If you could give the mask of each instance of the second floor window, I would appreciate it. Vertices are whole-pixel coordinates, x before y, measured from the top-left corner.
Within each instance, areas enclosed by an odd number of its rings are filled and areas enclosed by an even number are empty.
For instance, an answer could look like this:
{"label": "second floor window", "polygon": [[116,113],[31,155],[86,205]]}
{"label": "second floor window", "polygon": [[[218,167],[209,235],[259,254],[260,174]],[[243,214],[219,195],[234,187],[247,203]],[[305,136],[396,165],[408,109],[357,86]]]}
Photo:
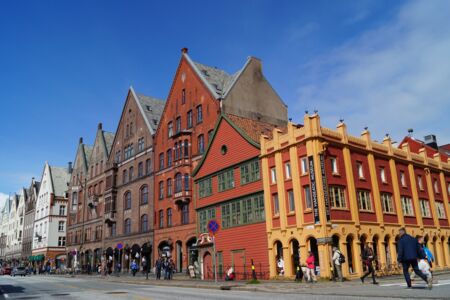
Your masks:
{"label": "second floor window", "polygon": [[147,159],[146,162],[146,173],[148,176],[151,172],[151,159]]}
{"label": "second floor window", "polygon": [[381,196],[382,208],[384,213],[394,213],[395,211],[393,201],[392,194],[388,193],[381,193],[380,198]]}
{"label": "second floor window", "polygon": [[343,187],[339,186],[330,186],[329,189],[329,194],[331,206],[333,208],[346,208],[345,190]]}
{"label": "second floor window", "polygon": [[171,167],[172,165],[172,149],[168,149],[170,150],[167,150],[167,167]]}
{"label": "second floor window", "polygon": [[172,179],[170,178],[168,179],[167,180],[167,197],[171,197],[173,192],[172,189]]}
{"label": "second floor window", "polygon": [[169,208],[167,210],[167,227],[172,227],[172,210],[173,209]]}
{"label": "second floor window", "polygon": [[63,205],[62,204],[59,208],[59,215],[61,216],[65,216],[66,213],[65,210],[66,207]]}
{"label": "second floor window", "polygon": [[381,169],[380,167],[380,175],[381,181],[382,183],[386,183],[387,182],[386,177],[385,170],[383,166]]}
{"label": "second floor window", "polygon": [[406,187],[406,182],[405,173],[402,171],[400,171],[400,180],[402,187]]}
{"label": "second floor window", "polygon": [[128,174],[127,170],[123,170],[123,184],[127,183],[128,178]]}
{"label": "second floor window", "polygon": [[423,187],[422,176],[418,175],[417,180],[418,186],[420,190],[423,190]]}
{"label": "second floor window", "polygon": [[124,208],[125,210],[130,209],[131,209],[131,191],[130,193],[129,191],[125,193],[124,198]]}
{"label": "second floor window", "polygon": [[372,207],[371,202],[370,192],[365,190],[359,190],[358,189],[357,194],[359,209],[362,211],[372,211]]}
{"label": "second floor window", "polygon": [[140,152],[144,150],[145,148],[145,141],[143,137],[139,139],[138,142],[138,151]]}
{"label": "second floor window", "polygon": [[198,105],[200,106],[197,106],[197,123],[201,123],[203,120],[202,105]]}
{"label": "second floor window", "polygon": [[189,190],[189,174],[185,173],[187,174],[184,174],[184,190],[187,191]]}
{"label": "second floor window", "polygon": [[274,213],[274,215],[278,215],[279,213],[279,203],[278,194],[273,194],[272,197]]}
{"label": "second floor window", "polygon": [[159,228],[164,228],[164,212],[165,211],[161,210],[159,212]]}
{"label": "second floor window", "polygon": [[288,197],[289,208],[289,212],[294,212],[295,210],[295,200],[293,190],[289,190],[287,193]]}
{"label": "second floor window", "polygon": [[189,204],[183,204],[182,209],[182,214],[181,218],[182,224],[188,224],[189,222]]}
{"label": "second floor window", "polygon": [[165,182],[161,181],[159,183],[159,198],[160,200],[164,198],[164,183]]}
{"label": "second floor window", "polygon": [[130,167],[129,170],[129,181],[131,182],[133,180],[134,174],[134,167]]}
{"label": "second floor window", "polygon": [[147,204],[148,202],[148,187],[146,184],[145,186],[141,188],[140,195],[140,199],[141,205]]}
{"label": "second floor window", "polygon": [[145,214],[141,216],[141,232],[147,232],[149,230],[148,221],[148,216],[149,215]]}
{"label": "second floor window", "polygon": [[159,156],[159,170],[163,170],[164,168],[164,153],[160,153]]}
{"label": "second floor window", "polygon": [[429,201],[424,199],[419,199],[420,206],[422,215],[424,217],[431,217],[431,213],[430,208]]}
{"label": "second floor window", "polygon": [[182,191],[182,175],[181,173],[177,173],[175,177],[175,193],[178,193]]}
{"label": "second floor window", "polygon": [[65,230],[65,222],[63,221],[59,221],[58,226],[58,231],[61,232]]}
{"label": "second floor window", "polygon": [[402,210],[405,217],[406,216],[414,216],[414,211],[413,207],[412,200],[410,197],[402,196],[401,197]]}
{"label": "second floor window", "polygon": [[435,202],[436,208],[436,212],[439,219],[445,219],[446,217],[444,206],[444,203],[440,202],[435,201],[437,202]]}
{"label": "second floor window", "polygon": [[208,196],[212,195],[212,180],[211,178],[207,178],[207,179],[200,180],[198,184],[198,194],[199,198],[207,197]]}
{"label": "second floor window", "polygon": [[285,165],[285,174],[286,178],[284,179],[290,179],[291,177],[291,166],[289,162],[288,161]]}
{"label": "second floor window", "polygon": [[138,167],[138,177],[142,177],[143,175],[143,162],[139,162]]}
{"label": "second floor window", "polygon": [[233,169],[231,169],[220,173],[218,176],[218,190],[219,192],[224,191],[229,189],[234,188],[234,174]]}
{"label": "second floor window", "polygon": [[198,136],[198,152],[199,154],[203,154],[205,150],[204,137],[204,135],[203,134]]}
{"label": "second floor window", "polygon": [[304,158],[301,158],[301,174],[303,175],[307,173],[308,171],[308,162],[306,157],[302,157]]}
{"label": "second floor window", "polygon": [[131,219],[129,218],[125,220],[124,225],[124,233],[126,234],[130,234],[131,232]]}
{"label": "second floor window", "polygon": [[305,203],[306,209],[311,209],[312,207],[312,201],[311,197],[310,186],[308,185],[306,186],[304,186],[304,187]]}
{"label": "second floor window", "polygon": [[188,110],[187,117],[187,127],[188,129],[192,128],[193,124],[193,113],[191,109],[189,112]]}

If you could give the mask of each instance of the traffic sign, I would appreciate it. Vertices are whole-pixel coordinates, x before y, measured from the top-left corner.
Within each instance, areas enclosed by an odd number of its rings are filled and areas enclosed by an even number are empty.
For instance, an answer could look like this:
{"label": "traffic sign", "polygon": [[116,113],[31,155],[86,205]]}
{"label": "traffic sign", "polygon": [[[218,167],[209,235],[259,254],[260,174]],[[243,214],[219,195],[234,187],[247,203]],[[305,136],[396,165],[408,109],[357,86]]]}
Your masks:
{"label": "traffic sign", "polygon": [[116,247],[117,247],[117,249],[121,250],[123,248],[123,244],[119,242]]}
{"label": "traffic sign", "polygon": [[207,225],[208,231],[213,234],[215,234],[219,229],[219,225],[216,220],[210,220]]}

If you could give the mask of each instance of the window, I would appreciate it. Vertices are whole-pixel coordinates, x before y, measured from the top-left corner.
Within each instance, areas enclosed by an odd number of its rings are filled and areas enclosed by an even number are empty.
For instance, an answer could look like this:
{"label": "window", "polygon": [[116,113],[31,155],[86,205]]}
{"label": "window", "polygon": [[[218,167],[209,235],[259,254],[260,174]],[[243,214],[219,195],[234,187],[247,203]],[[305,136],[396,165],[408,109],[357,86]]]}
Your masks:
{"label": "window", "polygon": [[129,144],[131,145],[127,145],[124,149],[124,152],[125,160],[132,157],[134,155],[134,151],[133,144]]}
{"label": "window", "polygon": [[141,232],[147,232],[149,230],[148,221],[148,216],[149,215],[145,214],[141,216]]}
{"label": "window", "polygon": [[386,178],[385,169],[386,168],[382,167],[380,169],[380,175],[381,181],[382,183],[386,183],[387,182]]}
{"label": "window", "polygon": [[59,221],[58,224],[58,230],[59,232],[63,232],[65,229],[65,222],[63,221]]}
{"label": "window", "polygon": [[151,159],[147,159],[146,162],[146,173],[148,176],[151,172]]}
{"label": "window", "polygon": [[131,192],[129,191],[127,191],[124,196],[124,208],[125,210],[130,209],[131,209]]}
{"label": "window", "polygon": [[168,123],[168,138],[171,138],[173,135],[173,123],[172,121]]}
{"label": "window", "polygon": [[[262,193],[254,195],[231,201],[221,205],[222,217],[222,226],[224,229],[245,224],[249,224],[263,221],[265,220],[264,205],[264,198]],[[203,228],[200,229],[206,229],[207,220],[215,218],[207,215],[204,219],[201,215],[199,220],[205,222],[200,224],[200,226],[206,226]]]}
{"label": "window", "polygon": [[179,154],[178,148],[179,148],[178,142],[177,141],[174,145],[174,159],[176,162],[179,158],[178,154]]}
{"label": "window", "polygon": [[333,208],[346,208],[345,189],[344,187],[338,186],[330,186],[329,189],[329,194],[331,206]]}
{"label": "window", "polygon": [[167,227],[172,227],[172,210],[173,209],[169,208],[167,210]]}
{"label": "window", "polygon": [[208,142],[209,144],[211,140],[214,132],[212,129],[208,131]]}
{"label": "window", "polygon": [[400,180],[402,187],[406,187],[406,182],[405,173],[402,171],[400,171]]}
{"label": "window", "polygon": [[240,170],[240,179],[241,185],[256,181],[260,179],[260,175],[259,160],[254,160],[252,161],[241,165]]}
{"label": "window", "polygon": [[175,176],[175,193],[178,193],[182,191],[182,175],[181,173],[177,173]]}
{"label": "window", "polygon": [[435,202],[436,208],[436,212],[439,219],[446,219],[446,216],[444,207],[444,203],[440,202],[435,201],[437,202]]}
{"label": "window", "polygon": [[307,174],[308,170],[308,162],[306,157],[302,157],[300,161],[301,161],[301,173],[302,175]]}
{"label": "window", "polygon": [[185,173],[187,174],[184,174],[184,189],[185,191],[189,191],[189,174]]}
{"label": "window", "polygon": [[234,188],[234,174],[233,169],[229,169],[229,170],[222,172],[218,174],[218,191],[221,192],[229,189]]}
{"label": "window", "polygon": [[145,141],[143,137],[141,138],[139,138],[138,143],[138,152],[144,151],[145,147]]}
{"label": "window", "polygon": [[73,192],[72,195],[72,211],[76,210],[78,202],[78,196],[77,192]]}
{"label": "window", "polygon": [[184,148],[184,157],[187,158],[189,154],[189,145],[188,140],[184,140],[183,146]]}
{"label": "window", "polygon": [[160,153],[159,156],[159,170],[163,170],[164,168],[164,153]]}
{"label": "window", "polygon": [[164,183],[165,182],[161,181],[159,183],[159,198],[160,200],[164,198]]}
{"label": "window", "polygon": [[380,196],[382,204],[382,208],[384,213],[395,213],[395,211],[393,201],[392,194],[388,193],[381,193]]}
{"label": "window", "polygon": [[199,105],[198,107],[197,105],[197,123],[201,123],[203,121],[202,106],[203,105]]}
{"label": "window", "polygon": [[304,191],[305,199],[305,205],[307,209],[311,209],[312,207],[312,199],[311,197],[310,186],[308,185],[303,187]]}
{"label": "window", "polygon": [[358,190],[357,193],[358,202],[359,210],[362,211],[372,211],[371,201],[370,192],[365,190]]}
{"label": "window", "polygon": [[199,154],[203,154],[205,149],[204,139],[204,135],[203,134],[198,136],[198,152]]}
{"label": "window", "polygon": [[414,212],[411,198],[410,197],[402,196],[401,197],[402,210],[405,217],[406,216],[414,216]]}
{"label": "window", "polygon": [[[167,150],[167,167],[171,167],[172,165],[172,149],[168,149],[170,150]],[[175,152],[176,154],[176,151]]]}
{"label": "window", "polygon": [[419,199],[419,201],[422,217],[431,217],[431,213],[430,208],[429,201],[424,199]]}
{"label": "window", "polygon": [[63,247],[66,246],[66,238],[65,236],[62,236],[58,237],[58,245],[59,247]]}
{"label": "window", "polygon": [[122,179],[123,184],[126,184],[128,179],[128,174],[127,170],[123,170]]}
{"label": "window", "polygon": [[185,203],[187,204],[183,204],[182,209],[182,216],[181,221],[183,225],[189,223],[189,204]]}
{"label": "window", "polygon": [[198,216],[199,222],[198,220],[199,231],[200,233],[204,233],[208,232],[208,230],[207,225],[209,221],[215,219],[216,217],[216,212],[215,207],[213,207],[211,208],[203,209],[198,212]]}
{"label": "window", "polygon": [[64,216],[66,215],[65,208],[66,210],[66,206],[62,205],[59,207],[59,214],[60,216]]}
{"label": "window", "polygon": [[330,160],[331,164],[332,174],[339,174],[337,163],[337,158],[335,157],[331,157]]}
{"label": "window", "polygon": [[279,213],[279,202],[278,193],[277,195],[276,193],[272,195],[272,198],[274,210],[274,215],[278,215]]}
{"label": "window", "polygon": [[285,163],[285,174],[286,178],[284,179],[291,179],[291,166],[289,162]]}
{"label": "window", "polygon": [[116,231],[117,233],[116,228],[116,223],[112,223],[110,231],[110,236],[114,237],[115,235],[116,237]]}
{"label": "window", "polygon": [[185,89],[182,89],[181,99],[181,103],[184,104],[185,104],[186,100],[186,94]]}
{"label": "window", "polygon": [[199,198],[201,198],[209,196],[212,194],[212,180],[211,178],[207,178],[207,179],[200,180],[198,184],[199,194]]}
{"label": "window", "polygon": [[289,190],[287,193],[288,195],[289,211],[290,212],[294,212],[295,210],[295,202],[293,190]]}
{"label": "window", "polygon": [[130,234],[131,232],[131,219],[129,218],[127,218],[124,223],[124,234]]}
{"label": "window", "polygon": [[134,167],[130,167],[129,170],[129,181],[131,182],[133,180],[134,174]]}
{"label": "window", "polygon": [[133,133],[133,122],[131,122],[130,125],[130,135],[134,134]]}
{"label": "window", "polygon": [[364,179],[364,177],[363,164],[361,162],[358,162],[356,163],[358,176],[360,179]]}
{"label": "window", "polygon": [[164,212],[165,211],[161,210],[159,212],[159,228],[164,228]]}
{"label": "window", "polygon": [[421,191],[425,190],[424,189],[423,187],[422,176],[420,175],[418,175],[417,179],[418,183],[418,186]]}
{"label": "window", "polygon": [[193,114],[192,110],[189,110],[187,114],[187,126],[188,130],[190,128],[192,128],[193,124]]}
{"label": "window", "polygon": [[172,185],[172,179],[170,178],[168,179],[167,180],[167,197],[171,197],[173,192]]}
{"label": "window", "polygon": [[140,201],[141,205],[143,205],[148,203],[148,186],[146,185],[142,187],[140,191]]}
{"label": "window", "polygon": [[434,190],[436,194],[437,194],[441,193],[439,191],[438,180],[436,179],[434,179],[434,185],[433,183],[434,187]]}
{"label": "window", "polygon": [[272,184],[276,183],[276,170],[274,166],[272,169],[271,167],[271,182]]}
{"label": "window", "polygon": [[176,120],[176,133],[180,133],[181,131],[181,117],[177,117]]}
{"label": "window", "polygon": [[142,177],[143,175],[143,162],[139,162],[138,167],[138,177]]}

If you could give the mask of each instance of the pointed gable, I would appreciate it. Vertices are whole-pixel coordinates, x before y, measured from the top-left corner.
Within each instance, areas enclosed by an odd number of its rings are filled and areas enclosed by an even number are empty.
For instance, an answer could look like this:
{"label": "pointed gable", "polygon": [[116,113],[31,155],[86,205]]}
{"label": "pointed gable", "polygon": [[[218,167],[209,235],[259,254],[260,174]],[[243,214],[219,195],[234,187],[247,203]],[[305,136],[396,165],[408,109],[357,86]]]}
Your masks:
{"label": "pointed gable", "polygon": [[259,144],[247,134],[247,128],[238,127],[231,119],[223,115],[222,115],[217,124],[211,141],[209,144],[205,154],[197,167],[193,172],[193,176],[197,179],[204,177],[227,168],[245,161],[259,156],[260,152]]}
{"label": "pointed gable", "polygon": [[114,134],[109,132],[104,131],[102,127],[102,123],[99,123],[98,126],[96,135],[94,143],[92,147],[92,150],[88,158],[89,166],[93,166],[97,163],[107,162],[113,142]]}

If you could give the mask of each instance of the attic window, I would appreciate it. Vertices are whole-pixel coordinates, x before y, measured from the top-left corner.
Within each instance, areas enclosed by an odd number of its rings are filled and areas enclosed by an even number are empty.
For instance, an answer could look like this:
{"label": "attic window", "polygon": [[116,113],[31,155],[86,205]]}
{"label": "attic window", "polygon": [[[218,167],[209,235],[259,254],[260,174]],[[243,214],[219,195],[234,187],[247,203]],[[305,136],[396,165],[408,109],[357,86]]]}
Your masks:
{"label": "attic window", "polygon": [[217,91],[222,91],[222,88],[217,84],[213,84],[213,85]]}
{"label": "attic window", "polygon": [[227,146],[226,145],[222,145],[221,150],[221,154],[224,155],[227,153]]}
{"label": "attic window", "polygon": [[147,105],[146,107],[148,111],[152,111],[152,109],[150,105]]}
{"label": "attic window", "polygon": [[132,110],[130,108],[128,112],[131,113]]}
{"label": "attic window", "polygon": [[159,122],[155,119],[153,119],[154,126],[155,125],[159,124],[157,123]]}
{"label": "attic window", "polygon": [[203,68],[202,73],[204,76],[209,76],[208,71],[205,69],[204,70]]}

